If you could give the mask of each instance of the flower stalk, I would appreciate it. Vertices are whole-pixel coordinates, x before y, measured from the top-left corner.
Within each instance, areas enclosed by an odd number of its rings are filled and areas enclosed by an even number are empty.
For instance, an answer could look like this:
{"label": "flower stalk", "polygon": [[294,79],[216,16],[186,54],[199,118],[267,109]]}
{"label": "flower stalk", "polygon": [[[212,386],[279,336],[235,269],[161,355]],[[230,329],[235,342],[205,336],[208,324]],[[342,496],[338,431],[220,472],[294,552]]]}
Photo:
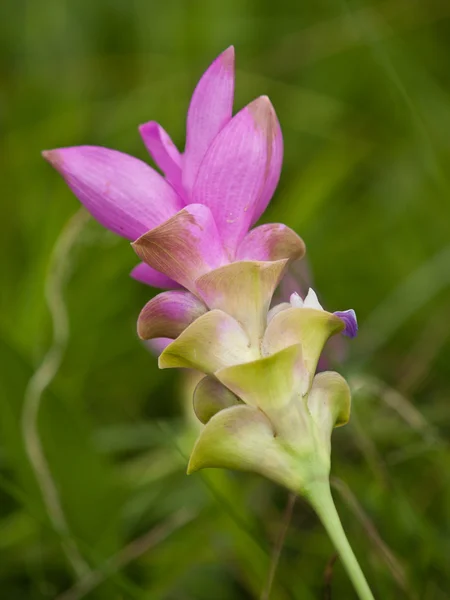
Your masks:
{"label": "flower stalk", "polygon": [[333,500],[328,479],[325,481],[318,481],[311,485],[305,495],[314,509],[330,537],[339,555],[345,569],[357,593],[360,600],[375,600],[360,566],[352,549],[345,533]]}

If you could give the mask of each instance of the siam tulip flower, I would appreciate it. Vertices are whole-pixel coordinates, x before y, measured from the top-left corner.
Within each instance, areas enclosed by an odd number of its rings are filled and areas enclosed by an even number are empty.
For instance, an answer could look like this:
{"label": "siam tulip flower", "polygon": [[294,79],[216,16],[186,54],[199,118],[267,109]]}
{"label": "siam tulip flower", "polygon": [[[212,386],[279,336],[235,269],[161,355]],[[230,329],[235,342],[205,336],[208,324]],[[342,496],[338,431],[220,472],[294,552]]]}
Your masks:
{"label": "siam tulip flower", "polygon": [[325,311],[311,288],[304,298],[294,291],[288,301],[271,306],[274,293],[291,263],[303,256],[306,248],[296,233],[282,224],[269,224],[250,229],[264,211],[277,185],[282,161],[282,136],[274,110],[267,97],[260,97],[232,117],[234,53],[231,47],[215,60],[198,83],[188,111],[186,147],[183,155],[174,147],[165,131],[153,121],[141,127],[142,138],[166,178],[139,160],[113,150],[86,146],[49,151],[44,155],[63,176],[74,193],[104,226],[129,239],[142,262],[132,275],[152,285],[171,288],[147,302],[138,319],[138,333],[142,339],[155,340],[161,351],[158,364],[162,368],[190,368],[203,375],[195,390],[193,401],[195,414],[204,426],[194,447],[188,466],[189,473],[205,468],[228,468],[258,473],[307,498],[325,525],[362,600],[374,600],[344,533],[332,499],[329,481],[332,428],[346,424],[350,414],[350,389],[340,374],[330,371],[317,373],[318,360],[328,339],[341,331],[352,338],[358,329],[354,310],[333,313]]}
{"label": "siam tulip flower", "polygon": [[[179,281],[165,275],[158,269],[141,262],[132,272],[132,277],[155,287],[173,289],[181,286],[191,289],[193,277],[241,258],[257,259],[261,245],[279,243],[280,230],[289,230],[283,225],[264,226],[253,231],[248,240],[248,231],[263,213],[273,194],[280,176],[283,150],[282,133],[274,110],[267,96],[261,96],[232,116],[234,89],[234,48],[230,47],[221,54],[204,73],[195,89],[188,109],[185,152],[181,155],[165,130],[153,120],[139,127],[145,145],[164,177],[141,160],[117,151],[95,146],[68,147],[44,152],[44,156],[62,175],[70,188],[91,214],[104,226],[119,235],[133,241],[152,231],[141,243],[152,244],[155,236],[169,234],[172,239],[184,240],[185,259],[192,269]],[[189,240],[193,236],[201,248],[202,256],[193,273]]]}

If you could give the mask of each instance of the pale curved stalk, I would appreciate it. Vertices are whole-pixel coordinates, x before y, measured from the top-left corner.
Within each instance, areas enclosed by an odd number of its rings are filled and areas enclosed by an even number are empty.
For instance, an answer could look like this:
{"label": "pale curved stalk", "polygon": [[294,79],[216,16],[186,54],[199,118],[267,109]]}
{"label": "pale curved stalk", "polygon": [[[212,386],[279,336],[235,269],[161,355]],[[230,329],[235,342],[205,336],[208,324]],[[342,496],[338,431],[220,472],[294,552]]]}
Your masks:
{"label": "pale curved stalk", "polygon": [[39,486],[49,516],[55,530],[60,537],[62,546],[68,560],[77,576],[82,578],[89,570],[89,566],[81,554],[72,534],[63,508],[58,490],[45,454],[38,427],[38,420],[42,397],[58,371],[62,360],[69,336],[68,317],[62,293],[62,289],[68,272],[68,256],[89,216],[84,209],[80,209],[70,219],[57,240],[52,255],[51,267],[46,283],[46,297],[53,324],[53,342],[40,365],[29,380],[25,393],[22,414],[22,430],[25,448]]}
{"label": "pale curved stalk", "polygon": [[352,582],[360,600],[375,600],[359,564],[347,538],[335,506],[328,481],[326,482],[322,481],[308,487],[307,497],[328,533]]}

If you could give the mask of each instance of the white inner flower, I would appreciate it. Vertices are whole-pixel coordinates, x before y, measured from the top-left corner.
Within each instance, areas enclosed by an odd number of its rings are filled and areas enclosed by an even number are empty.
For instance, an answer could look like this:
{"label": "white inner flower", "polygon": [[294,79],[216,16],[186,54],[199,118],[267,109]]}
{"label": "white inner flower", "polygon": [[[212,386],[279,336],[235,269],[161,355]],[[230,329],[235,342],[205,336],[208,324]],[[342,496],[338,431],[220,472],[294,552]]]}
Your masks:
{"label": "white inner flower", "polygon": [[312,288],[309,288],[308,292],[305,298],[303,300],[298,293],[295,292],[291,294],[290,299],[290,303],[292,307],[297,308],[311,308],[319,310],[324,310],[322,306],[319,302],[318,298],[316,294]]}

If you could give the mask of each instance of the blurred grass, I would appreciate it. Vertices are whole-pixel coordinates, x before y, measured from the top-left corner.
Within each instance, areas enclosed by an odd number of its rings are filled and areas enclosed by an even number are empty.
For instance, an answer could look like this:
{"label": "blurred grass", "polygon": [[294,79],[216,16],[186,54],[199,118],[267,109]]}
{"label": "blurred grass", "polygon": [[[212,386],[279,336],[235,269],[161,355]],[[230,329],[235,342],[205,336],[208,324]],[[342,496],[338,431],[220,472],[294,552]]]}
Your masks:
{"label": "blurred grass", "polygon": [[[83,143],[106,145],[146,158],[136,127],[147,119],[158,119],[182,148],[185,113],[194,84],[210,61],[232,42],[237,47],[237,108],[263,92],[271,97],[283,126],[286,159],[279,188],[265,219],[286,222],[305,238],[316,289],[330,309],[355,308],[362,328],[340,370],[350,378],[354,391],[352,423],[334,434],[333,467],[336,499],[346,528],[377,598],[450,599],[450,480],[449,476],[450,390],[450,214],[448,165],[450,157],[449,3],[444,0],[395,0],[388,2],[328,0],[309,2],[254,0],[225,2],[168,0],[164,2],[104,0],[4,0],[0,6],[0,141],[3,227],[0,239],[0,597],[10,600],[57,598],[203,600],[259,598],[265,584],[288,495],[257,477],[216,471],[185,477],[186,458],[195,438],[183,376],[157,371],[156,362],[135,337],[135,319],[151,291],[126,277],[136,260],[128,245],[91,222],[86,223],[67,254],[59,286],[69,323],[67,343],[62,349],[61,364],[41,396],[37,430],[68,531],[60,531],[27,456],[22,423],[27,386],[52,345],[54,333],[45,291],[54,270],[54,248],[79,204],[40,157],[41,149]],[[272,600],[324,598],[324,570],[334,550],[310,509],[301,501],[296,504],[272,590]],[[332,598],[353,598],[353,592],[338,562],[332,574]],[[76,575],[67,557],[67,543],[75,549],[88,573]]]}

